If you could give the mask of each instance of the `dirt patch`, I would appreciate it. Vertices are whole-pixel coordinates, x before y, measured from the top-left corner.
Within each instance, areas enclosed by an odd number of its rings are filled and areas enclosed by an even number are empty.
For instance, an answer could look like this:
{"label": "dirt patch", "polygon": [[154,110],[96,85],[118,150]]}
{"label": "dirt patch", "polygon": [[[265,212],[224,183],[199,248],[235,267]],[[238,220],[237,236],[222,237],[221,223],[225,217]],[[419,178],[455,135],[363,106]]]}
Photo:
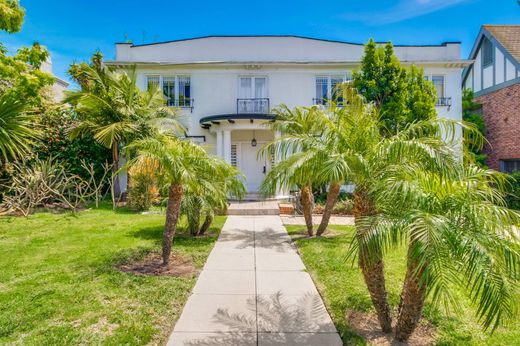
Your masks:
{"label": "dirt patch", "polygon": [[380,346],[396,346],[400,345],[421,346],[428,346],[434,344],[436,331],[434,326],[429,322],[423,319],[421,321],[410,338],[406,343],[399,342],[394,339],[392,334],[386,334],[382,333],[379,324],[376,314],[372,312],[363,312],[351,310],[347,312],[346,318],[349,324],[354,331],[366,340],[368,344]]}
{"label": "dirt patch", "polygon": [[197,269],[193,265],[190,259],[180,255],[172,253],[170,257],[170,262],[168,266],[162,266],[162,256],[158,253],[153,252],[147,255],[142,259],[128,262],[123,264],[118,267],[120,271],[131,273],[138,275],[167,276],[173,276],[180,277],[193,276],[197,273]]}

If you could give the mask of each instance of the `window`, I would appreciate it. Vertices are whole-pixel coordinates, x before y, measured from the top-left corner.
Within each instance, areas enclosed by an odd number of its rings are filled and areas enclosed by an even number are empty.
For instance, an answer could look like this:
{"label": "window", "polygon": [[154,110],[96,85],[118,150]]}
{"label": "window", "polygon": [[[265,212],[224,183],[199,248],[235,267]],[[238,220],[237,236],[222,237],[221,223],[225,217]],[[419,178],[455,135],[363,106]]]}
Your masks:
{"label": "window", "polygon": [[520,171],[520,159],[512,159],[510,160],[500,160],[500,171],[503,172],[508,173],[512,173],[518,171]]}
{"label": "window", "polygon": [[232,144],[231,147],[231,164],[233,167],[237,167],[237,146],[236,144]]}
{"label": "window", "polygon": [[336,100],[337,103],[341,103],[341,98],[336,96],[337,86],[349,79],[345,76],[337,75],[339,76],[317,76],[315,80],[316,92],[314,102],[314,104],[320,104],[318,105],[326,104],[330,100]]}
{"label": "window", "polygon": [[152,75],[147,77],[147,86],[148,90],[158,86],[163,91],[166,101],[167,106],[175,106],[183,108],[189,108],[193,107],[193,100],[191,97],[191,89],[190,76],[160,76]]}
{"label": "window", "polygon": [[425,79],[431,81],[432,81],[433,84],[436,90],[437,96],[440,99],[445,97],[445,76],[443,75],[425,75]]}
{"label": "window", "polygon": [[158,87],[160,84],[160,76],[147,76],[147,90],[151,90],[154,88]]}
{"label": "window", "polygon": [[267,77],[263,76],[241,76],[239,79],[239,86],[237,104],[237,113],[244,113],[267,114],[269,111],[269,103],[267,85]]}
{"label": "window", "polygon": [[482,63],[483,67],[490,66],[493,62],[493,46],[491,42],[488,38],[484,37],[482,43]]}
{"label": "window", "polygon": [[167,106],[175,106],[175,77],[163,77],[162,83],[162,87],[164,95],[166,99],[166,102]]}

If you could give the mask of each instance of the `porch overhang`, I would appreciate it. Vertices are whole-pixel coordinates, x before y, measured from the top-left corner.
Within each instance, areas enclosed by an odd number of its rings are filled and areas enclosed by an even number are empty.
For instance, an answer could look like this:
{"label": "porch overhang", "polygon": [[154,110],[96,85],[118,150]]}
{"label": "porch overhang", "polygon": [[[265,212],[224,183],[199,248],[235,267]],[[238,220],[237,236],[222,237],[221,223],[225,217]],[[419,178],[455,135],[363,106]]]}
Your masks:
{"label": "porch overhang", "polygon": [[200,119],[199,122],[202,128],[207,129],[211,128],[212,124],[218,125],[222,122],[234,123],[237,120],[249,120],[253,121],[256,120],[275,121],[275,115],[271,114],[244,113],[234,113],[232,114],[223,114],[207,116]]}

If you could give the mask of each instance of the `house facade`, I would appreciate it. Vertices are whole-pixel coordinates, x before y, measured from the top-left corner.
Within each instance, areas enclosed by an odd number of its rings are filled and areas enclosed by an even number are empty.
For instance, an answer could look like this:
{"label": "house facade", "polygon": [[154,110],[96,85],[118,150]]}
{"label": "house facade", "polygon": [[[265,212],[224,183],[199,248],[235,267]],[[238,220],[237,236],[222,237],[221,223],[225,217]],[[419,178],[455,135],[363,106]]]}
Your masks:
{"label": "house facade", "polygon": [[[169,105],[179,107],[187,123],[189,137],[194,141],[208,146],[209,150],[240,169],[246,177],[246,186],[249,193],[255,193],[275,160],[258,154],[258,150],[266,143],[278,136],[265,125],[272,120],[272,109],[281,103],[290,107],[326,104],[335,85],[351,78],[353,70],[358,69],[365,47],[361,44],[291,36],[209,36],[197,38],[150,44],[136,45],[129,43],[116,44],[116,59],[106,63],[119,69],[136,68],[137,80],[140,87],[144,89],[156,84],[163,90]],[[461,119],[461,69],[469,63],[460,58],[460,43],[455,42],[436,45],[414,46],[395,46],[395,53],[404,65],[414,64],[424,69],[426,76],[434,82],[438,93],[437,111],[442,118]]]}
{"label": "house facade", "polygon": [[482,105],[481,111],[486,125],[486,135],[487,142],[484,147],[484,152],[488,155],[486,164],[491,168],[505,172],[511,172],[520,170],[520,25],[483,25],[474,44],[470,57],[474,63],[463,71],[463,88],[472,89],[475,93],[476,101]]}

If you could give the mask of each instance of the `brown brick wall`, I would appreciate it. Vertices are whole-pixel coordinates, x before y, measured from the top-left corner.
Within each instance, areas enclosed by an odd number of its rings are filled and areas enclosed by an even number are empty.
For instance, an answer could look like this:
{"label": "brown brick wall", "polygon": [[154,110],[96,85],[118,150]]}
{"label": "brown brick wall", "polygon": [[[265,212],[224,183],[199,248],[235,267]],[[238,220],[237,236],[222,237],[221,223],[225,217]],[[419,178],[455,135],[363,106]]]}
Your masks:
{"label": "brown brick wall", "polygon": [[488,156],[486,163],[490,168],[499,170],[499,160],[510,159],[520,159],[520,84],[516,84],[476,98],[476,101],[482,104],[482,112],[486,126],[486,138],[489,143],[484,145],[484,151]]}

